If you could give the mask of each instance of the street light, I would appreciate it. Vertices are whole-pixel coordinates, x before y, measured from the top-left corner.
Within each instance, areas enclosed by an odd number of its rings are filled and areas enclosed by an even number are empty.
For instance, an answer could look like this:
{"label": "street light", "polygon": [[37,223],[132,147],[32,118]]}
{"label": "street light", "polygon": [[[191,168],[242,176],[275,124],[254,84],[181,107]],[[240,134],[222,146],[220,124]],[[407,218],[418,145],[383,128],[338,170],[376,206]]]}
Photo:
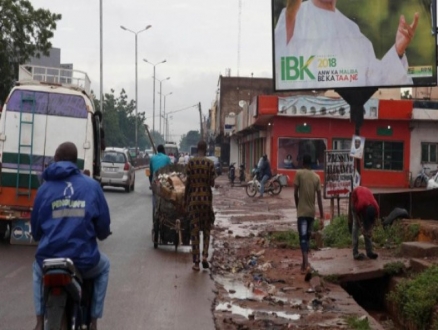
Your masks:
{"label": "street light", "polygon": [[[166,113],[166,97],[174,93],[171,92],[163,95],[164,99],[164,105],[163,118],[164,120],[165,119]],[[164,124],[163,130],[165,135],[165,140],[167,140],[167,136],[166,138],[167,132],[167,128],[166,130],[167,126],[166,123],[163,119],[163,124]]]}
{"label": "street light", "polygon": [[166,124],[166,139],[169,139],[169,119],[173,119],[173,115],[172,117],[171,113],[168,113],[166,116],[165,120]]}
{"label": "street light", "polygon": [[135,141],[136,155],[138,151],[138,126],[137,122],[138,120],[137,116],[138,110],[138,73],[137,56],[138,50],[137,52],[138,37],[137,39],[138,34],[152,27],[151,25],[147,25],[145,28],[136,32],[126,28],[127,27],[121,26],[120,27],[120,28],[126,31],[133,33],[135,36]]}
{"label": "street light", "polygon": [[162,93],[162,82],[166,80],[168,80],[171,78],[169,77],[166,78],[161,80],[157,79],[156,80],[160,82],[160,91],[158,93],[160,96],[160,107],[159,120],[159,124],[160,134],[161,132],[161,118],[162,114],[161,109],[162,109],[161,105]]}
{"label": "street light", "polygon": [[146,59],[143,59],[143,61],[147,63],[152,65],[153,67],[153,131],[155,131],[155,79],[155,67],[160,64],[166,62],[166,59],[163,60],[163,61],[156,63],[155,64],[150,62]]}

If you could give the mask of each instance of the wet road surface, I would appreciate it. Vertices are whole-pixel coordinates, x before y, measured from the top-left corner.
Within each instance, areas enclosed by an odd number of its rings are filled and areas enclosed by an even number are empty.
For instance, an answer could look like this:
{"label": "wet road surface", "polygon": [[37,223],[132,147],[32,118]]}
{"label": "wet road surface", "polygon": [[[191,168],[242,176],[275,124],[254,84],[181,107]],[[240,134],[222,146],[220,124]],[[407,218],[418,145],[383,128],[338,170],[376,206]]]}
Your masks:
{"label": "wet road surface", "polygon": [[[99,323],[99,329],[125,329],[129,330],[144,329],[186,329],[201,330],[214,329],[213,317],[211,312],[214,296],[214,284],[208,271],[193,272],[189,247],[179,247],[176,253],[173,246],[160,246],[155,251],[151,239],[151,194],[143,169],[136,172],[136,191],[128,194],[122,189],[105,187],[105,193],[110,209],[112,220],[112,235],[105,241],[100,243],[100,248],[109,258],[111,262],[110,279],[103,318]],[[31,267],[36,246],[24,246],[0,244],[0,330],[19,330],[32,329],[35,322],[33,303]]]}

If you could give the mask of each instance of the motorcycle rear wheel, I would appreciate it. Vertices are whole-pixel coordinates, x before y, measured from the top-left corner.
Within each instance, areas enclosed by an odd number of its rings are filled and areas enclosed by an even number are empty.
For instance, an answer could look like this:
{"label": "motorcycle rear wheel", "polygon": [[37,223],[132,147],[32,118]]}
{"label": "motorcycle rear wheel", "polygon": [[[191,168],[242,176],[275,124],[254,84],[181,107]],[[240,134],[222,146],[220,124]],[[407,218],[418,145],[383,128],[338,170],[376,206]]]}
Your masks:
{"label": "motorcycle rear wheel", "polygon": [[422,177],[417,177],[414,182],[414,187],[416,188],[420,188],[418,187],[424,186],[423,181],[424,181]]}
{"label": "motorcycle rear wheel", "polygon": [[282,189],[282,187],[280,183],[276,180],[274,181],[273,181],[271,185],[272,189],[272,191],[271,189],[273,195],[279,195],[281,193]]}
{"label": "motorcycle rear wheel", "polygon": [[247,184],[246,189],[245,187],[246,193],[249,197],[253,197],[257,194],[258,190],[256,185],[255,184],[251,182],[252,183]]}

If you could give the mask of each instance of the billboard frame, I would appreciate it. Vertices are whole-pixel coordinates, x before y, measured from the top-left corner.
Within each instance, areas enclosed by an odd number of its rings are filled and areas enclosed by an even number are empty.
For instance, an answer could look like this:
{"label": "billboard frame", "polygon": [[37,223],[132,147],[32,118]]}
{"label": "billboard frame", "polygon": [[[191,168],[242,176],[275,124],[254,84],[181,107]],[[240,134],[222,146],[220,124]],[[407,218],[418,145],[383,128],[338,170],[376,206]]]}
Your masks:
{"label": "billboard frame", "polygon": [[[337,91],[342,90],[359,90],[363,88],[373,88],[378,89],[383,88],[387,89],[398,88],[432,87],[438,86],[438,51],[437,36],[438,32],[437,11],[437,4],[438,0],[431,0],[431,18],[432,24],[431,29],[431,33],[434,37],[434,62],[432,65],[433,72],[432,77],[413,78],[413,84],[387,85],[373,85],[353,86],[349,87],[347,86],[319,87],[315,86],[306,88],[289,88],[279,89],[277,85],[275,48],[275,18],[274,14],[275,8],[275,3],[281,0],[271,0],[271,20],[272,54],[272,62],[273,84],[274,92],[283,92],[306,91],[328,90],[332,89]],[[436,80],[432,80],[434,76]]]}

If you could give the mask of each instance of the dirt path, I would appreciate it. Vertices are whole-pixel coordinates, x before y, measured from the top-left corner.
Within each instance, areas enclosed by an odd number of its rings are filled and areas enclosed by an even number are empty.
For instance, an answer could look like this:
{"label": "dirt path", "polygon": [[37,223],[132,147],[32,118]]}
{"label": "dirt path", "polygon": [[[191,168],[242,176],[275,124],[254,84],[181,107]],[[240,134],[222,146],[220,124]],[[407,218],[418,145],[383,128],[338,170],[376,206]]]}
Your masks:
{"label": "dirt path", "polygon": [[[216,283],[215,324],[218,329],[348,329],[346,317],[351,316],[368,318],[372,329],[384,329],[339,286],[325,281],[315,275],[308,283],[304,279],[304,275],[300,274],[301,254],[300,249],[289,249],[272,246],[266,236],[266,232],[296,229],[296,210],[293,204],[293,189],[287,188],[278,196],[266,196],[262,198],[249,198],[242,187],[231,187],[226,181],[226,177],[222,176],[217,181],[218,187],[215,191],[214,203],[216,214],[212,262],[212,276]],[[317,251],[312,253],[310,259],[313,266],[330,264],[336,267],[337,262],[347,264],[347,270],[355,267],[350,251],[343,251],[344,258],[331,256],[329,251],[321,251],[321,257]],[[325,210],[329,211],[329,201],[324,201]]]}

